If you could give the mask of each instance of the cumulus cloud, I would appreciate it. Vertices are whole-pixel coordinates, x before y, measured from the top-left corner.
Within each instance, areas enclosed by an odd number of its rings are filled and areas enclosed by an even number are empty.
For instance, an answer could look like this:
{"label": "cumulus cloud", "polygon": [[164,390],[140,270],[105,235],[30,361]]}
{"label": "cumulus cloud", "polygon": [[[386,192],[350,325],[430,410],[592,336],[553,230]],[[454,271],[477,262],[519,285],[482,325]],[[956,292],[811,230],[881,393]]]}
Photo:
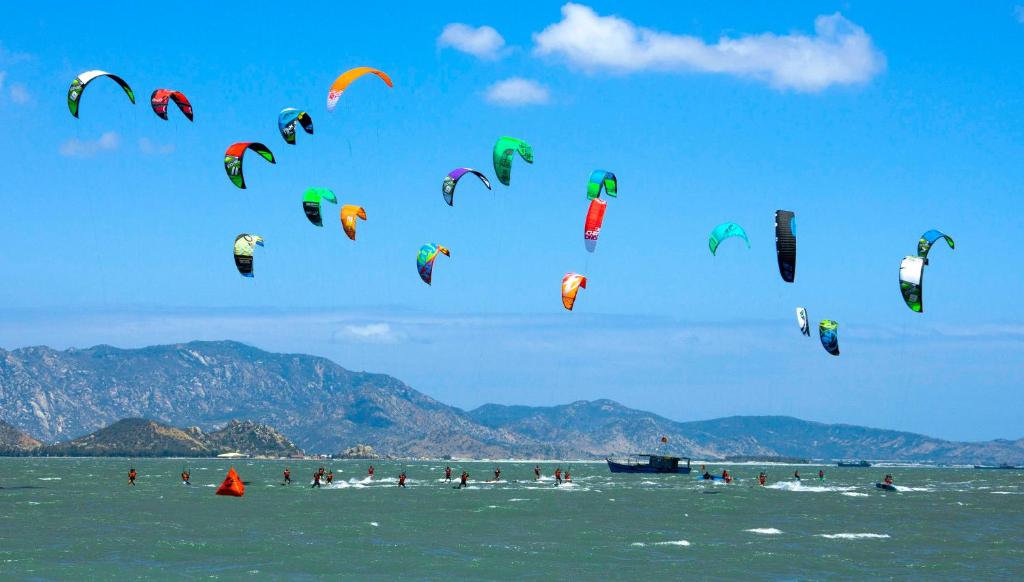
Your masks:
{"label": "cumulus cloud", "polygon": [[492,27],[488,26],[473,27],[462,23],[452,23],[445,26],[438,40],[438,45],[442,47],[450,47],[481,59],[494,60],[503,56],[505,41],[501,35]]}
{"label": "cumulus cloud", "polygon": [[403,339],[403,335],[392,328],[389,323],[369,323],[367,324],[353,324],[345,325],[336,336],[337,339],[346,339],[366,343],[389,344],[397,343]]}
{"label": "cumulus cloud", "polygon": [[513,77],[495,83],[488,88],[485,94],[486,101],[500,106],[513,107],[545,104],[549,102],[550,98],[549,90],[543,85],[533,80],[517,77]]}
{"label": "cumulus cloud", "polygon": [[117,149],[120,144],[120,136],[115,132],[104,132],[97,140],[80,140],[76,138],[72,138],[61,144],[59,151],[61,155],[68,157],[80,157],[78,158],[90,157],[102,151],[108,151]]}
{"label": "cumulus cloud", "polygon": [[152,155],[161,155],[171,153],[175,151],[175,144],[159,144],[145,137],[139,139],[138,143],[140,151],[145,154]]}
{"label": "cumulus cloud", "polygon": [[621,73],[644,71],[682,71],[723,74],[760,80],[773,87],[808,92],[817,92],[833,85],[864,84],[885,69],[885,58],[875,47],[869,35],[861,28],[837,13],[815,18],[815,35],[762,33],[731,38],[722,36],[715,44],[709,44],[699,37],[661,32],[641,27],[617,16],[601,16],[588,6],[570,3],[562,7],[562,20],[534,35],[534,54],[558,58],[586,71],[609,70]]}

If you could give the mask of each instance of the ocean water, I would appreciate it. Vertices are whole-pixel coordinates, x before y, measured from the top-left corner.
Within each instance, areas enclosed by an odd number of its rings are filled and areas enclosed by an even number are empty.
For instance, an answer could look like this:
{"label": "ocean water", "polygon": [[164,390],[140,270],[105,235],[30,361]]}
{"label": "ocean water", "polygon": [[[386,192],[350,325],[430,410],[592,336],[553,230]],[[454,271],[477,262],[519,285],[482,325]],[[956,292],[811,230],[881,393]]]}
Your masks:
{"label": "ocean water", "polygon": [[[546,480],[532,480],[533,463],[451,462],[455,476],[465,468],[471,475],[470,488],[458,491],[442,481],[444,462],[379,462],[375,481],[365,479],[368,462],[169,460],[137,460],[138,486],[126,486],[129,461],[114,459],[0,459],[0,579],[316,579],[326,577],[347,579],[480,580],[539,579],[581,580],[730,578],[763,580],[900,578],[905,579],[1024,580],[1024,472],[899,467],[862,469],[825,467],[826,481],[788,482],[793,466],[708,465],[713,470],[729,469],[740,481],[728,485],[681,475],[612,475],[602,463],[562,462],[573,471],[573,485],[556,487],[550,477],[556,463],[540,463]],[[213,491],[232,464],[248,484],[244,498],[217,497]],[[321,464],[335,470],[335,486],[311,489],[311,474]],[[883,492],[873,485],[887,472],[894,473],[900,492]],[[183,486],[177,476],[185,465],[191,469],[193,486]],[[486,484],[496,463],[502,467],[502,482]],[[290,465],[294,485],[282,486],[281,471]],[[769,487],[758,487],[755,475],[767,468]],[[402,469],[409,477],[407,490],[395,486]],[[800,466],[802,475],[817,474],[818,466]]]}

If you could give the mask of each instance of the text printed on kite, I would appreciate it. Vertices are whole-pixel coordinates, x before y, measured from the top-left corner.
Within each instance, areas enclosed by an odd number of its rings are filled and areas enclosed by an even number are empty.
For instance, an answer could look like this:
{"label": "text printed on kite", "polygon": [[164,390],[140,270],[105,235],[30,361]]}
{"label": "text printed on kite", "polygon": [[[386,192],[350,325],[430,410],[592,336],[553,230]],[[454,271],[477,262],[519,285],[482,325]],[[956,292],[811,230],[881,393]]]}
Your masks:
{"label": "text printed on kite", "polygon": [[255,152],[268,162],[272,164],[276,163],[273,153],[264,144],[256,142],[240,142],[231,145],[225,152],[224,161],[225,170],[232,183],[241,189],[245,189],[246,185],[243,172],[243,162],[246,150],[251,150]]}
{"label": "text printed on kite", "polygon": [[529,144],[522,140],[509,137],[501,137],[496,142],[492,154],[494,170],[499,182],[506,186],[510,186],[511,169],[514,156],[517,154],[527,163],[532,164],[534,160],[533,148]]}
{"label": "text printed on kite", "polygon": [[561,285],[561,293],[563,306],[568,310],[572,311],[579,289],[581,288],[585,289],[587,285],[587,280],[585,276],[572,272],[564,274]]}
{"label": "text printed on kite", "polygon": [[924,267],[930,264],[928,256],[933,244],[940,239],[944,240],[951,250],[955,248],[954,240],[946,234],[934,229],[926,232],[919,239],[917,256],[906,256],[901,260],[899,272],[899,281],[901,294],[908,308],[917,313],[923,313],[923,283]]}
{"label": "text printed on kite", "polygon": [[357,218],[365,221],[367,216],[364,208],[356,205],[343,205],[340,211],[340,219],[345,233],[350,240],[356,241],[356,230]]}
{"label": "text printed on kite", "polygon": [[382,71],[369,67],[357,67],[344,72],[333,82],[329,90],[327,98],[327,111],[334,111],[342,95],[352,82],[364,75],[372,73],[384,81],[389,88],[394,86],[390,77]]}
{"label": "text printed on kite", "polygon": [[255,247],[264,247],[264,242],[262,237],[258,235],[244,233],[237,236],[234,242],[233,248],[235,265],[241,276],[253,278],[253,262]]}
{"label": "text printed on kite", "polygon": [[296,125],[299,124],[306,133],[312,135],[314,132],[312,119],[308,113],[297,109],[289,107],[284,109],[279,113],[278,120],[278,125],[279,131],[287,144],[294,145],[296,142]]}
{"label": "text printed on kite", "polygon": [[432,283],[432,272],[435,260],[440,253],[450,257],[450,250],[443,246],[435,243],[429,243],[422,246],[419,251],[417,257],[417,266],[418,272],[422,280],[429,285]]}
{"label": "text printed on kite", "polygon": [[132,104],[135,104],[135,96],[133,91],[129,85],[120,77],[114,74],[99,70],[91,70],[79,74],[71,83],[68,91],[67,100],[68,107],[72,115],[77,118],[79,117],[79,109],[82,97],[87,86],[95,79],[99,77],[108,77],[118,84],[129,98]]}
{"label": "text printed on kite", "polygon": [[453,206],[455,189],[459,181],[465,174],[470,173],[478,177],[479,179],[488,190],[492,189],[490,182],[486,176],[480,172],[474,169],[466,167],[461,167],[453,170],[444,177],[442,184],[442,193],[445,201],[449,206]]}
{"label": "text printed on kite", "polygon": [[337,198],[333,191],[325,188],[308,188],[304,194],[303,199],[303,209],[306,216],[312,224],[319,227],[323,226],[321,205],[324,200],[337,205]]}
{"label": "text printed on kite", "polygon": [[151,106],[154,112],[163,120],[169,120],[168,111],[169,103],[173,101],[181,112],[189,121],[193,121],[193,109],[191,104],[185,95],[179,91],[164,89],[157,89],[151,95]]}
{"label": "text printed on kite", "polygon": [[599,198],[595,198],[591,200],[585,220],[584,231],[584,241],[586,250],[591,253],[595,252],[598,239],[602,226],[607,204],[605,201]]}

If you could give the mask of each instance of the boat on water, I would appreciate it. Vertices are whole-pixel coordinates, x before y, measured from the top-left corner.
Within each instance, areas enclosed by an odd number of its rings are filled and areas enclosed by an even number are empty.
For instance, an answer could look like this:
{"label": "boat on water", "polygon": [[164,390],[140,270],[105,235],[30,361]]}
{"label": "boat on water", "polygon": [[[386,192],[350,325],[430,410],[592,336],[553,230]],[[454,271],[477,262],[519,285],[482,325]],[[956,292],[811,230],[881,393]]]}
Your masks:
{"label": "boat on water", "polygon": [[[605,459],[612,473],[658,473],[687,474],[691,473],[690,459],[670,456],[646,454],[638,454],[622,460]],[[685,459],[685,467],[679,463]]]}
{"label": "boat on water", "polygon": [[840,461],[837,463],[838,467],[846,467],[867,468],[872,466],[870,462],[863,460],[858,461]]}
{"label": "boat on water", "polygon": [[1024,467],[1017,466],[1006,463],[1001,463],[997,466],[981,465],[974,465],[974,469],[993,470],[1024,470]]}

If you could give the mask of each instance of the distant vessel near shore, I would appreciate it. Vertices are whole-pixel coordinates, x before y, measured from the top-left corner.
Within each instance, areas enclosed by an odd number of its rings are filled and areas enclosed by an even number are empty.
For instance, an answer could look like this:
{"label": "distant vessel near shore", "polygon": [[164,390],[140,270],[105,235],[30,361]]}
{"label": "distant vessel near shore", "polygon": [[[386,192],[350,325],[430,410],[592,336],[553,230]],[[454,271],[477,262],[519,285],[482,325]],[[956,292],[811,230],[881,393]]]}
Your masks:
{"label": "distant vessel near shore", "polygon": [[1001,463],[997,466],[985,465],[974,465],[974,469],[993,470],[1024,470],[1024,467],[1016,466],[1005,463]]}
{"label": "distant vessel near shore", "polygon": [[[606,461],[611,472],[616,473],[666,473],[687,474],[691,473],[690,459],[670,456],[643,454],[637,454],[623,460],[619,461],[608,458]],[[686,461],[685,466],[680,466],[681,459]]]}
{"label": "distant vessel near shore", "polygon": [[863,468],[872,467],[871,463],[864,460],[858,461],[840,461],[837,463],[838,467],[850,467]]}

